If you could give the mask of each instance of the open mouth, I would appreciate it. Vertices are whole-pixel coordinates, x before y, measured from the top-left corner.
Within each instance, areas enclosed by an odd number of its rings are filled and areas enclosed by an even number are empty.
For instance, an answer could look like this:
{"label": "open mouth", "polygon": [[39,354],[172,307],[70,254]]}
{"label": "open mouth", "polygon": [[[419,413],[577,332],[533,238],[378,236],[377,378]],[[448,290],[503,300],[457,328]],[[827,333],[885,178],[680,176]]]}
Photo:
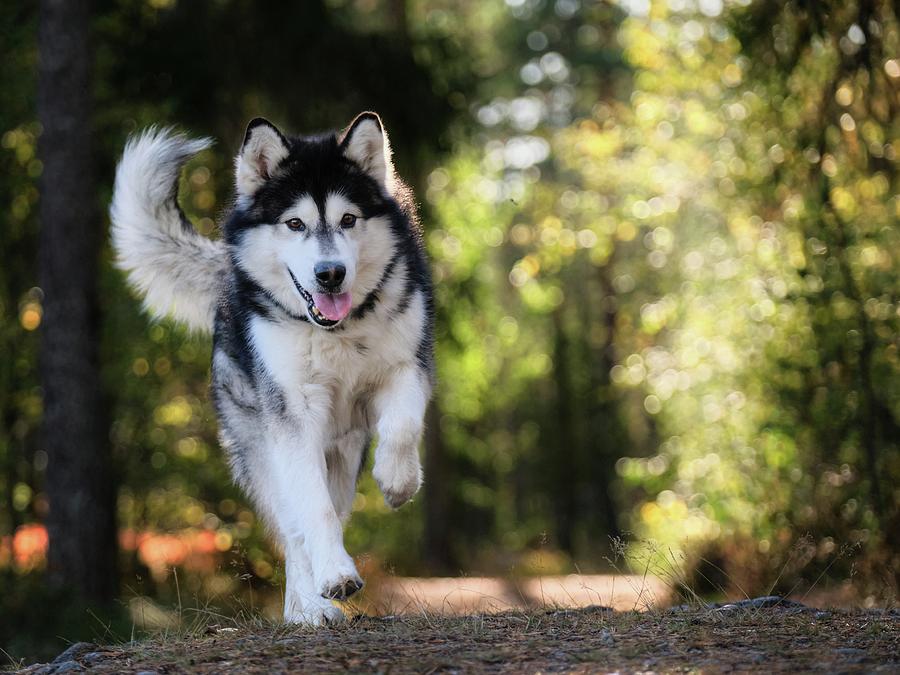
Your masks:
{"label": "open mouth", "polygon": [[325,328],[331,328],[338,324],[350,312],[351,300],[350,293],[310,293],[298,282],[292,271],[287,269],[295,286],[302,299],[306,302],[309,316],[314,323]]}

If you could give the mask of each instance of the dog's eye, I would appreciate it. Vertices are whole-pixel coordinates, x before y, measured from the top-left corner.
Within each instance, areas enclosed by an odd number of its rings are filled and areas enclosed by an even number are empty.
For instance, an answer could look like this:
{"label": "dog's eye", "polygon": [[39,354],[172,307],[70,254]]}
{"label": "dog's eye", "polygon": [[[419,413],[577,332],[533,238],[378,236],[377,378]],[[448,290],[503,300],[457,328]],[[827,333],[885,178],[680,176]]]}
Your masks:
{"label": "dog's eye", "polygon": [[284,222],[291,230],[301,232],[305,231],[306,227],[305,223],[301,219],[297,218],[293,218]]}
{"label": "dog's eye", "polygon": [[344,228],[351,228],[355,225],[358,217],[353,214],[345,213],[341,220],[341,226]]}

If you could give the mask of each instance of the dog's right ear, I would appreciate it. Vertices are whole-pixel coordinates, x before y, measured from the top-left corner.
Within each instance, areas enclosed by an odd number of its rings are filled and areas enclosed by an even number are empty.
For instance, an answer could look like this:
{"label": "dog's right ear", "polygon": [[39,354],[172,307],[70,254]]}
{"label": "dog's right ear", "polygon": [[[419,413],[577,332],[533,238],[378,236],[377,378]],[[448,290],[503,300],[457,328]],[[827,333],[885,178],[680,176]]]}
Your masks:
{"label": "dog's right ear", "polygon": [[263,118],[255,118],[248,124],[241,150],[235,161],[236,188],[239,196],[250,197],[273,175],[277,172],[278,166],[289,154],[289,143],[282,133],[272,124]]}

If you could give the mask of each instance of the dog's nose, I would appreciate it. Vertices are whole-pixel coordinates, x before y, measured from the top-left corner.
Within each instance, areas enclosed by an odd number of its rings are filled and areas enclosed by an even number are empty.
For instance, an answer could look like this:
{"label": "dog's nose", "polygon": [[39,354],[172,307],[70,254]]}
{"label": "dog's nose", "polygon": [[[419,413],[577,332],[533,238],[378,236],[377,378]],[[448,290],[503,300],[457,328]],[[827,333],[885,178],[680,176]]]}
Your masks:
{"label": "dog's nose", "polygon": [[342,283],[345,277],[346,269],[343,264],[332,261],[321,262],[316,264],[314,269],[315,275],[319,283],[323,288],[331,290],[339,287]]}

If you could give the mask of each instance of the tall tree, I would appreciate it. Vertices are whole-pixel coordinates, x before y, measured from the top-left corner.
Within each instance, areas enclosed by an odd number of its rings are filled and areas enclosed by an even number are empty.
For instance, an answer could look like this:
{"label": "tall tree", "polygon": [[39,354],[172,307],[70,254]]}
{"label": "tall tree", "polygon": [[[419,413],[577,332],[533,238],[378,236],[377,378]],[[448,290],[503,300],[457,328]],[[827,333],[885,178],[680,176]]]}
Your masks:
{"label": "tall tree", "polygon": [[101,387],[97,352],[99,329],[96,278],[100,223],[94,207],[95,187],[92,169],[89,6],[79,0],[42,0],[39,24],[39,51],[38,116],[42,129],[38,150],[44,169],[40,183],[40,209],[39,272],[43,298],[41,377],[44,398],[43,445],[49,456],[45,484],[50,506],[47,523],[50,540],[48,562],[51,579],[58,586],[74,592],[91,601],[106,601],[114,595],[116,551],[112,475],[101,400]]}

